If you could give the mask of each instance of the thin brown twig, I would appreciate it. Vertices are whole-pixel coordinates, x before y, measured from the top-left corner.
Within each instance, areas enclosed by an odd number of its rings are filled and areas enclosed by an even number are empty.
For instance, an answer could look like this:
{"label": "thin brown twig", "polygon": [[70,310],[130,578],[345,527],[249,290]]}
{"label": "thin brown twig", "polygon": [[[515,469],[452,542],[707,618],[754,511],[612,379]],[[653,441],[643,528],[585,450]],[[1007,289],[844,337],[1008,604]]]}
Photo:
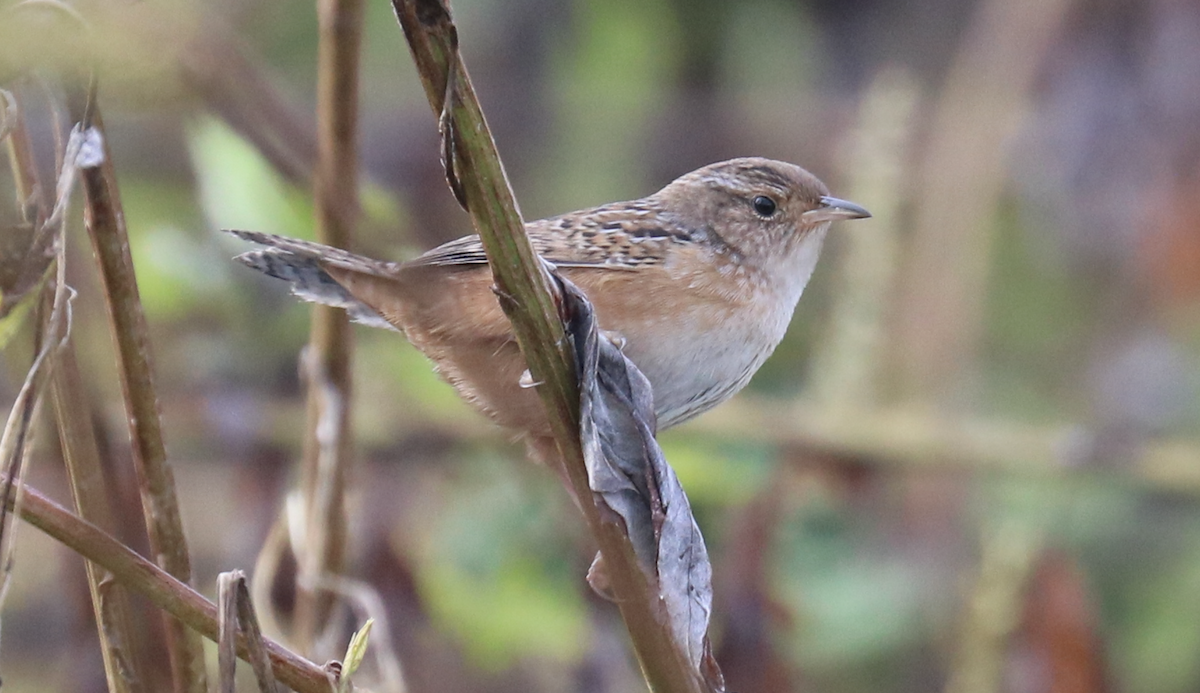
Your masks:
{"label": "thin brown twig", "polygon": [[234,579],[234,572],[221,573],[218,577],[217,603],[218,609],[218,693],[236,693],[235,677],[236,673],[238,622],[237,595]]}
{"label": "thin brown twig", "polygon": [[[302,475],[304,506],[304,546],[293,546],[298,566],[294,638],[303,651],[311,652],[318,634],[323,630],[333,602],[332,595],[318,587],[322,576],[340,574],[344,568],[347,527],[345,488],[351,457],[350,413],[352,335],[348,317],[343,310],[321,306],[313,307],[310,341],[303,360],[308,384],[308,412]],[[358,92],[358,68],[363,26],[363,0],[319,0],[319,17],[317,127],[318,156],[314,182],[317,240],[330,246],[349,248],[358,208],[357,150]]]}
{"label": "thin brown twig", "polygon": [[1196,440],[1174,439],[1147,443],[1128,467],[1117,469],[1090,467],[1083,464],[1091,442],[1088,430],[1075,425],[1037,426],[1000,419],[977,417],[955,417],[935,412],[920,403],[832,412],[805,402],[779,403],[751,397],[742,397],[723,406],[722,415],[700,423],[687,423],[677,429],[677,433],[700,438],[751,441],[783,446],[797,446],[913,472],[932,470],[1015,475],[1026,478],[1077,480],[1105,476],[1116,481],[1163,491],[1200,494],[1200,467],[1196,463],[1200,448]]}
{"label": "thin brown twig", "polygon": [[[116,526],[111,507],[89,412],[81,393],[85,391],[73,345],[69,340],[58,354],[52,375],[51,384],[60,442],[75,505],[80,516],[108,530]],[[120,585],[106,585],[110,579],[108,571],[89,561],[85,565],[104,656],[110,691],[143,690],[146,677],[137,673],[138,663],[133,646],[137,642],[126,589]]]}
{"label": "thin brown twig", "polygon": [[[85,195],[85,221],[100,269],[113,338],[117,348],[121,384],[128,420],[134,461],[152,551],[158,564],[184,582],[191,580],[191,564],[172,472],[166,455],[151,362],[151,347],[135,276],[116,177],[92,80],[85,94],[76,89],[69,92],[70,116],[97,139],[103,156],[99,164],[81,168],[82,185]],[[167,642],[176,692],[204,693],[207,688],[203,652],[199,638],[175,619],[167,618]]]}
{"label": "thin brown twig", "polygon": [[[51,250],[56,269],[54,280],[48,286],[48,316],[39,334],[41,343],[27,382],[32,385],[36,376],[35,396],[40,396],[46,380],[44,370],[48,370],[63,455],[73,496],[82,516],[109,528],[114,526],[89,415],[79,394],[83,389],[70,339],[72,291],[65,281],[65,248],[64,233],[66,212],[76,180],[77,166],[94,158],[95,151],[87,151],[86,133],[76,127],[66,145],[60,145],[59,177],[53,209],[47,209],[44,198],[35,195],[37,227],[33,238],[36,249],[39,236]],[[110,576],[101,568],[89,562],[85,565],[109,691],[123,692],[142,690],[142,680],[131,646],[135,641],[128,596],[123,588],[107,584]],[[25,438],[33,403],[19,396],[13,414],[21,412],[24,422],[21,438]],[[37,179],[36,170],[27,169],[16,173],[24,188]],[[26,467],[6,466],[7,480],[23,480]],[[6,537],[5,548],[0,551],[5,568],[11,564],[11,537]],[[23,120],[16,119],[13,133],[19,140],[28,141]],[[30,159],[12,154],[14,168],[32,166]],[[27,253],[25,262],[41,263],[41,257]],[[11,499],[10,484],[5,483],[4,499]],[[9,534],[3,530],[7,512],[0,521],[0,535]],[[22,455],[23,444],[18,444],[17,455]]]}
{"label": "thin brown twig", "polygon": [[7,127],[10,131],[7,136],[8,151],[16,185],[18,204],[25,221],[39,226],[43,225],[48,208],[52,206],[42,186],[33,157],[32,144],[19,101],[9,93],[8,99],[12,99],[6,110]]}
{"label": "thin brown twig", "polygon": [[[12,91],[0,90],[0,101],[3,105],[0,140],[5,143],[15,180],[17,196],[24,222],[33,223],[36,216],[36,228],[40,230],[46,225],[47,205],[41,195],[35,195],[34,191],[40,190],[40,180],[29,147],[29,137],[20,105]],[[22,466],[27,432],[35,402],[42,389],[34,384],[42,370],[40,365],[49,358],[50,347],[43,343],[34,345],[36,354],[11,409],[0,438],[0,464],[12,480],[0,489],[0,498],[6,500],[16,497],[15,479],[23,476]],[[10,530],[5,518],[0,518],[0,604],[3,602],[10,574],[11,559],[15,540],[15,532]]]}
{"label": "thin brown twig", "polygon": [[[76,516],[32,487],[26,486],[22,490],[24,501],[18,511],[21,518],[82,556],[111,572],[115,579],[146,598],[157,607],[170,614],[196,632],[215,642],[219,635],[217,607],[195,590],[139,555],[96,526]],[[330,693],[337,686],[324,669],[265,637],[263,642],[275,674],[281,682],[299,693]],[[244,637],[238,636],[238,656],[245,660],[249,657],[248,645]],[[14,512],[11,500],[6,511]]]}
{"label": "thin brown twig", "polygon": [[246,635],[248,642],[248,658],[262,693],[275,693],[278,689],[265,644],[265,640],[253,605],[244,574],[240,571],[235,571],[237,575],[237,612],[242,631]]}

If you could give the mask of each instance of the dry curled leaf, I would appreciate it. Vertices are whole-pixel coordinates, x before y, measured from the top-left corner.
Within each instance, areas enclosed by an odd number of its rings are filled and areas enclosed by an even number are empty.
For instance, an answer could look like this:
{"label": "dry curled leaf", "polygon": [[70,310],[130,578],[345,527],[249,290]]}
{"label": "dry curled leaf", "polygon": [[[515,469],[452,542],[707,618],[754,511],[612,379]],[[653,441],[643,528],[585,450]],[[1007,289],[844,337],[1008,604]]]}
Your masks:
{"label": "dry curled leaf", "polygon": [[559,276],[568,333],[573,342],[580,388],[581,439],[590,485],[597,502],[621,518],[640,565],[656,586],[671,634],[691,665],[699,670],[704,662],[712,601],[712,570],[705,545],[683,489],[655,439],[656,427],[651,386],[646,378],[609,338],[600,335],[591,305],[579,289]]}

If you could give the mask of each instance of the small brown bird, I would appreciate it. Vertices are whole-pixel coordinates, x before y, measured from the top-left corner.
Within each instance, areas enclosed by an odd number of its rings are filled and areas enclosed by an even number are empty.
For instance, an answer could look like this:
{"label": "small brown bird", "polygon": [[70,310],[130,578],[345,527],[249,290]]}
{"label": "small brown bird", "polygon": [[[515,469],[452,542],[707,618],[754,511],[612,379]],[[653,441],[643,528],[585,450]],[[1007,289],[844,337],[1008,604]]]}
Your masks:
{"label": "small brown bird", "polygon": [[[615,339],[652,384],[659,429],[679,424],[719,404],[742,389],[782,339],[801,294],[812,273],[831,221],[871,216],[863,207],[829,196],[825,184],[796,165],[759,158],[742,158],[713,164],[684,175],[653,195],[527,223],[526,228],[535,249],[588,295],[595,307],[599,326]],[[479,237],[469,236],[444,244],[406,263],[381,262],[313,243],[253,232],[231,232],[268,248],[239,255],[240,262],[290,283],[295,294],[310,301],[346,308],[358,322],[401,330],[465,399],[501,425],[538,438],[549,436],[548,422],[535,392],[521,378],[527,370],[508,322],[491,290],[492,280]]]}

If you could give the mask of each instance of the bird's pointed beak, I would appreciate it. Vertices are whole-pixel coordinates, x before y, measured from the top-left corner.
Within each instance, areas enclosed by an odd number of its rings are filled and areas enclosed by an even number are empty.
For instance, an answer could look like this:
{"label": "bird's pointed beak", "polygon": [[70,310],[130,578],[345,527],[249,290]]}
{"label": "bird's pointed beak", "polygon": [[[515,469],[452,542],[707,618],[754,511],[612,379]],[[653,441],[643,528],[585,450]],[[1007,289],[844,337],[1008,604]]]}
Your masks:
{"label": "bird's pointed beak", "polygon": [[868,210],[861,206],[852,202],[824,195],[820,200],[820,205],[814,209],[804,212],[801,216],[802,221],[808,224],[814,224],[849,219],[868,218],[872,216]]}

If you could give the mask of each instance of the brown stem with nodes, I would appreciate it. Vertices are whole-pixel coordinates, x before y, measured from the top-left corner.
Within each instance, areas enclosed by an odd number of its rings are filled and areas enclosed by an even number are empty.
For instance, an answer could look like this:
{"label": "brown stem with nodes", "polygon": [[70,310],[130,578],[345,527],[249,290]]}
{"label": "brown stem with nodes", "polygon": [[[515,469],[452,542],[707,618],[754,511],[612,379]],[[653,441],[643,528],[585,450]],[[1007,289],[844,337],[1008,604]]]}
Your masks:
{"label": "brown stem with nodes", "polygon": [[646,680],[655,693],[698,693],[705,689],[698,672],[692,671],[672,638],[664,619],[658,597],[637,560],[627,535],[617,519],[601,513],[593,499],[580,444],[579,411],[580,395],[571,351],[552,284],[528,238],[510,186],[469,77],[458,53],[457,32],[446,6],[439,0],[393,0],[393,6],[407,39],[422,82],[442,130],[445,162],[452,189],[470,214],[484,246],[501,301],[545,407],[571,488],[599,545],[615,600],[624,618]]}

